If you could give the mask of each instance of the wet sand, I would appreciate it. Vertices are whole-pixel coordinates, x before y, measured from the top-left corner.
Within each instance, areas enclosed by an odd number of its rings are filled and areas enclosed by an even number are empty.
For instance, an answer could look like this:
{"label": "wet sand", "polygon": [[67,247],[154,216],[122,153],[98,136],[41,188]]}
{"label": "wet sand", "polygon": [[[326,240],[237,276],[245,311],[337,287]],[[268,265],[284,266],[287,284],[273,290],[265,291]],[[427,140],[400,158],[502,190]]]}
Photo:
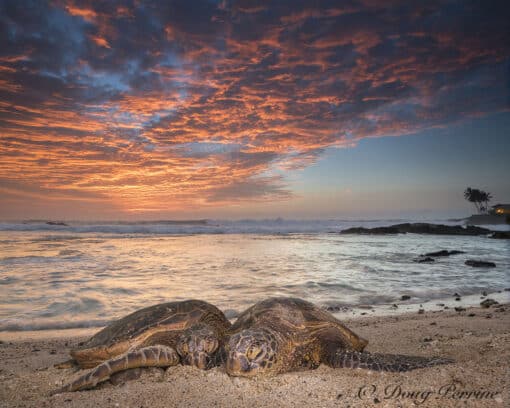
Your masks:
{"label": "wet sand", "polygon": [[219,368],[205,372],[188,367],[173,367],[166,370],[154,369],[146,370],[139,379],[116,385],[107,382],[93,390],[48,396],[51,390],[79,374],[70,369],[55,369],[52,364],[68,359],[68,350],[96,330],[0,333],[0,407],[164,407],[234,406],[239,407],[401,407],[510,407],[510,304],[488,308],[469,308],[461,313],[451,310],[410,313],[394,316],[363,316],[344,321],[355,331],[370,341],[367,351],[429,356],[434,355],[452,358],[457,362],[448,365],[416,370],[408,373],[380,373],[361,370],[337,369],[321,366],[317,370],[284,374],[273,378],[245,379],[229,377]]}

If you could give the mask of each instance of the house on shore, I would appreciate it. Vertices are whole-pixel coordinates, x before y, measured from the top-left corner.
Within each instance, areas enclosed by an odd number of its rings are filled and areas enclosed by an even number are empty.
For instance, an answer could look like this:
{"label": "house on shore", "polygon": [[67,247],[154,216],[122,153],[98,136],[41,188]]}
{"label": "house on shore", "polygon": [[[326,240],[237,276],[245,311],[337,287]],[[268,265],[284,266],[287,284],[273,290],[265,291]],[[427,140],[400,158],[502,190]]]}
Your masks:
{"label": "house on shore", "polygon": [[494,215],[510,215],[510,204],[497,204],[493,206],[489,212],[489,214]]}
{"label": "house on shore", "polygon": [[488,214],[481,214],[473,215],[467,218],[466,223],[468,225],[478,225],[501,224],[510,224],[510,204],[497,204],[492,206]]}

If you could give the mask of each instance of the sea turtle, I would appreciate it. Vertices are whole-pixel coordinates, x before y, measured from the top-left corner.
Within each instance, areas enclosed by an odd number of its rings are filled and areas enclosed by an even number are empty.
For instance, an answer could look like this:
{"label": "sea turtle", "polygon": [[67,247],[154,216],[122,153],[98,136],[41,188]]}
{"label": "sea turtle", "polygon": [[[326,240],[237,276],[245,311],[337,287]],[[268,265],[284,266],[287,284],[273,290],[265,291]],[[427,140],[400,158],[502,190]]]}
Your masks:
{"label": "sea turtle", "polygon": [[[134,312],[110,324],[84,343],[80,349],[73,349],[70,353],[76,363],[82,368],[95,368],[77,379],[52,392],[52,394],[96,387],[97,383],[108,379],[112,374],[133,368],[144,367],[168,367],[179,363],[196,366],[201,369],[208,369],[220,363],[224,349],[222,343],[225,334],[231,324],[222,312],[212,304],[199,300],[186,300],[155,305]],[[67,362],[60,365],[65,367]]]}
{"label": "sea turtle", "polygon": [[322,363],[332,367],[363,368],[379,371],[403,371],[452,362],[451,359],[369,353],[363,351],[368,342],[350,330],[331,314],[304,300],[293,298],[270,298],[255,304],[240,315],[230,330],[230,336],[226,345],[226,370],[229,375],[246,377],[276,374],[295,370],[316,368]]}

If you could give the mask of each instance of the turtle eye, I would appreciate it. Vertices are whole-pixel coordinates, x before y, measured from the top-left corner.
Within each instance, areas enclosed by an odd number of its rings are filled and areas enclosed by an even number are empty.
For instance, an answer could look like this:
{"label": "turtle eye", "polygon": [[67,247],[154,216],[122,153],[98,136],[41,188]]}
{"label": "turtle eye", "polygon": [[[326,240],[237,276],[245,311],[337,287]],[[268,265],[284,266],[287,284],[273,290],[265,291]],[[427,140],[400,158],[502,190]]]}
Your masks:
{"label": "turtle eye", "polygon": [[249,360],[254,360],[260,355],[262,351],[260,347],[256,345],[252,345],[247,351],[246,356]]}

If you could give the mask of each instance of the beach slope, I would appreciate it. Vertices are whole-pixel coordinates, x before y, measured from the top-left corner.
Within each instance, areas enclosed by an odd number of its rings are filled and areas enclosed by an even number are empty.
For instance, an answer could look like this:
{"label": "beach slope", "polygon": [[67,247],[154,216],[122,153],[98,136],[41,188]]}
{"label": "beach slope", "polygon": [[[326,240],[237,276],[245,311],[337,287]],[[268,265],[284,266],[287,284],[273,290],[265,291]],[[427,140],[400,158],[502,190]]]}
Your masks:
{"label": "beach slope", "polygon": [[176,407],[180,406],[297,407],[311,406],[332,407],[404,407],[413,406],[436,407],[504,407],[510,405],[510,379],[508,375],[510,358],[510,305],[487,308],[472,308],[459,312],[450,310],[386,317],[362,317],[347,321],[348,326],[370,341],[367,351],[429,356],[436,355],[455,359],[455,364],[417,370],[407,373],[379,373],[360,370],[334,369],[322,366],[318,370],[285,374],[277,377],[251,380],[228,377],[220,368],[204,372],[188,367],[173,367],[166,371],[155,369],[145,371],[139,379],[116,385],[106,382],[95,390],[47,396],[51,390],[77,375],[72,369],[53,369],[53,364],[67,359],[68,350],[86,337],[68,333],[0,333],[0,407]]}

